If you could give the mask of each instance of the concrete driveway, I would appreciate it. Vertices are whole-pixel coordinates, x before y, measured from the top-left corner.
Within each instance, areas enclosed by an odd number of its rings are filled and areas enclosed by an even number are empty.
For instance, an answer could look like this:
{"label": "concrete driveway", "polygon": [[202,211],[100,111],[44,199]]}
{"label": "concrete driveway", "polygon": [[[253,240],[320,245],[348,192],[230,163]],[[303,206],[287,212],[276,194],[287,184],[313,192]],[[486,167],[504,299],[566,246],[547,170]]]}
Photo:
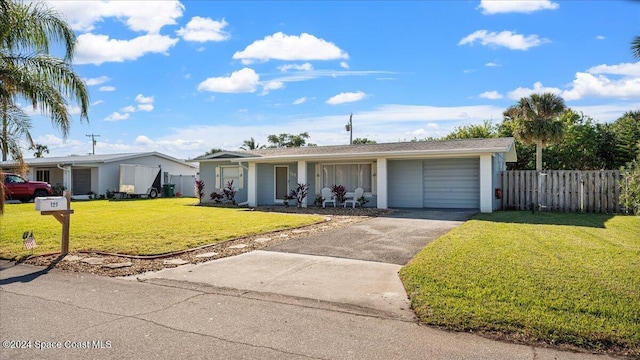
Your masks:
{"label": "concrete driveway", "polygon": [[380,217],[346,227],[279,244],[265,249],[270,251],[344,258],[380,262],[392,264],[404,265],[418,253],[427,244],[472,217],[477,211],[463,210],[419,210],[400,210],[387,217]]}
{"label": "concrete driveway", "polygon": [[468,211],[401,210],[388,217],[379,217],[349,226],[303,238],[296,239],[268,248],[264,251],[255,251],[236,256],[194,265],[187,265],[132,277],[134,279],[154,282],[171,281],[188,282],[211,285],[220,288],[228,288],[316,300],[328,303],[350,312],[372,314],[383,317],[410,320],[415,318],[402,283],[397,274],[401,267],[429,242],[469,219],[476,212]]}

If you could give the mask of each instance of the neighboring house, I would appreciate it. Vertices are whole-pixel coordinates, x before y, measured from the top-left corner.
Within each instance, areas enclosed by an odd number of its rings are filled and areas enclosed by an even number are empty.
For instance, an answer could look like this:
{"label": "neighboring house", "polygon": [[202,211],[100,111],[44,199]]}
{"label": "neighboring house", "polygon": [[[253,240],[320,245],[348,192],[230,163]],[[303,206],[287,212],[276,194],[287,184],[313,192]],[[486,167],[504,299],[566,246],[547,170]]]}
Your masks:
{"label": "neighboring house", "polygon": [[[194,183],[198,170],[196,165],[188,163],[182,160],[157,152],[147,152],[145,153],[109,154],[101,155],[75,155],[60,157],[48,157],[25,159],[29,171],[26,177],[30,180],[44,181],[49,183],[54,187],[59,184],[71,191],[73,195],[84,195],[92,192],[99,195],[104,194],[108,191],[118,191],[120,178],[120,164],[129,164],[157,166],[161,169],[158,187],[164,184],[181,182],[183,196],[195,196]],[[0,162],[0,168],[11,171],[16,164],[12,161]],[[181,191],[176,183],[176,192]],[[182,186],[185,182],[189,186]]]}
{"label": "neighboring house", "polygon": [[189,160],[200,164],[200,179],[205,182],[205,201],[211,192],[218,192],[231,179],[236,190],[236,201],[253,206],[282,204],[289,191],[299,183],[309,184],[309,193],[303,206],[312,203],[323,187],[330,187],[335,184],[345,186],[350,193],[359,186],[365,190],[365,196],[371,201],[366,205],[381,208],[453,208],[478,209],[484,213],[498,209],[499,203],[495,196],[495,189],[499,187],[499,173],[505,169],[506,162],[516,162],[515,144],[513,138],[474,139],[373,144],[261,149],[246,151],[225,151]]}

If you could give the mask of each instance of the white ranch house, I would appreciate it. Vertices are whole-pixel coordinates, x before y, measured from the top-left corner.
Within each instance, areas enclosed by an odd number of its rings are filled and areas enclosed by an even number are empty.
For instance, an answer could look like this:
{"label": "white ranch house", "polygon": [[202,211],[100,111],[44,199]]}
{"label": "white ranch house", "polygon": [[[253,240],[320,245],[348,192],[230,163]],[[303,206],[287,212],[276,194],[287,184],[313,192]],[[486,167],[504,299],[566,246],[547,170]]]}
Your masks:
{"label": "white ranch house", "polygon": [[282,204],[289,191],[298,183],[309,184],[309,194],[301,206],[311,205],[323,187],[330,187],[335,184],[344,185],[349,193],[361,186],[365,191],[365,196],[371,201],[366,205],[381,208],[444,208],[477,209],[483,212],[491,212],[498,209],[500,203],[495,196],[495,189],[499,187],[499,174],[506,168],[506,162],[516,162],[516,155],[513,138],[474,139],[373,144],[261,149],[246,151],[225,151],[189,160],[200,164],[200,179],[205,182],[205,202],[211,192],[218,191],[231,179],[237,192],[235,201],[253,206],[265,206]]}
{"label": "white ranch house", "polygon": [[[105,194],[107,189],[111,191],[118,191],[120,178],[120,164],[157,166],[161,169],[160,176],[156,185],[159,190],[164,183],[176,183],[176,192],[180,191],[185,196],[195,196],[194,185],[198,170],[197,166],[179,159],[157,152],[140,153],[103,154],[99,155],[75,155],[60,157],[48,157],[24,159],[30,170],[26,177],[30,180],[44,181],[49,183],[53,186],[60,184],[71,191],[73,195],[85,195],[91,192],[99,195]],[[0,168],[10,172],[15,166],[15,162],[11,161],[0,162]]]}

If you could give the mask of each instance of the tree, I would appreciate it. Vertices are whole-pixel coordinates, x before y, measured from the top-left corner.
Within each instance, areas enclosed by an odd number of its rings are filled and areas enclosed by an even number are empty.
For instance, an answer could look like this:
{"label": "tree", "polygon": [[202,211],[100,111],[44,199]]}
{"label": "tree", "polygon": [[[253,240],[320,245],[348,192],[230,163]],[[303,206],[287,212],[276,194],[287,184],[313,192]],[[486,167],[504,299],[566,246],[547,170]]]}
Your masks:
{"label": "tree", "polygon": [[210,155],[220,152],[222,152],[225,150],[218,148],[212,148],[212,149],[206,152],[205,153],[205,154],[201,156],[205,156]]}
{"label": "tree", "polygon": [[[80,110],[80,120],[88,119],[89,95],[84,81],[73,71],[72,61],[76,43],[76,37],[72,29],[59,14],[40,2],[25,3],[11,0],[0,0],[0,151],[4,162],[10,154],[22,164],[22,152],[18,142],[20,138],[25,137],[29,143],[33,145],[29,132],[31,125],[29,117],[15,102],[19,99],[24,99],[34,108],[51,118],[52,124],[60,130],[66,139],[69,132],[71,116],[68,109],[68,99],[78,103]],[[65,55],[62,59],[50,55],[50,45],[64,49]],[[0,214],[4,201],[4,196],[0,196]]]}
{"label": "tree", "polygon": [[455,128],[453,132],[443,138],[447,140],[458,139],[490,138],[493,138],[497,136],[496,128],[490,120],[486,120],[481,124],[469,124]]}
{"label": "tree", "polygon": [[249,140],[244,140],[243,144],[240,148],[244,150],[249,150],[262,149],[266,147],[265,145],[260,145],[258,142],[257,144],[252,136]]}
{"label": "tree", "polygon": [[44,153],[47,153],[48,155],[49,151],[48,146],[40,144],[35,144],[28,149],[30,150],[35,150],[34,155],[35,158],[42,158]]}
{"label": "tree", "polygon": [[615,135],[616,142],[615,151],[615,168],[622,166],[635,159],[640,153],[640,149],[638,149],[637,144],[640,140],[640,110],[638,111],[628,111],[611,124],[611,129]]}
{"label": "tree", "polygon": [[[283,133],[279,135],[269,135],[267,139],[270,144],[269,148],[292,147],[302,147],[306,145],[306,141],[310,136],[306,131],[297,135]],[[308,144],[308,146],[315,146],[315,144]]]}
{"label": "tree", "polygon": [[527,144],[536,144],[536,170],[542,170],[542,149],[545,145],[556,143],[562,140],[564,131],[564,123],[558,118],[566,109],[563,99],[555,94],[549,93],[543,93],[521,98],[517,104],[508,108],[504,113],[505,120],[513,123],[513,133],[516,138]]}
{"label": "tree", "polygon": [[[15,100],[20,98],[24,99],[41,112],[51,118],[53,125],[61,130],[64,137],[68,136],[71,117],[68,108],[68,99],[77,102],[80,107],[80,119],[88,119],[89,95],[84,81],[73,70],[71,63],[75,49],[76,37],[70,26],[64,22],[59,14],[40,2],[25,3],[8,0],[0,0],[0,101],[2,117],[2,159],[6,161],[10,148],[8,144],[9,138],[24,135],[29,128],[24,126],[25,112],[16,105]],[[65,51],[64,60],[49,54],[50,45],[61,45]],[[13,158],[22,157],[14,153]]]}
{"label": "tree", "polygon": [[352,144],[377,144],[377,142],[373,140],[366,138],[357,138],[352,141]]}
{"label": "tree", "polygon": [[635,36],[631,44],[631,49],[633,56],[640,59],[640,36]]}

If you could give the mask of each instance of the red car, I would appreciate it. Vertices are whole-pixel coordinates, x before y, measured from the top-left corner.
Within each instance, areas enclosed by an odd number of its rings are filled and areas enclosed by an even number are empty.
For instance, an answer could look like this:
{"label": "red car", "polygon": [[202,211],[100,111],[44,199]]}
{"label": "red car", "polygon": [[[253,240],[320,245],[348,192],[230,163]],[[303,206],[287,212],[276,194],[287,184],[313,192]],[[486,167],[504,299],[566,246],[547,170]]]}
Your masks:
{"label": "red car", "polygon": [[53,189],[49,183],[38,181],[28,181],[18,174],[6,173],[4,182],[5,190],[5,199],[12,200],[28,201],[38,197],[45,197],[53,194]]}

